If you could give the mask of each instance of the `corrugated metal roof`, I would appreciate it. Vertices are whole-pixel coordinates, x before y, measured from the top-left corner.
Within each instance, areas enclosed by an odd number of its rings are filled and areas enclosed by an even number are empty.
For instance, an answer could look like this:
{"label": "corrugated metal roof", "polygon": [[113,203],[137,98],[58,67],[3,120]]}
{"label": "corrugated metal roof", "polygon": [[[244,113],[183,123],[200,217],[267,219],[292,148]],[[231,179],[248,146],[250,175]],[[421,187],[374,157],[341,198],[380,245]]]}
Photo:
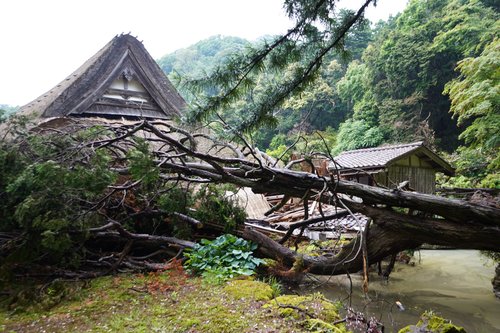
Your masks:
{"label": "corrugated metal roof", "polygon": [[423,146],[423,141],[405,144],[390,145],[379,147],[347,151],[343,152],[334,158],[335,162],[339,165],[341,169],[350,168],[384,167],[390,162]]}

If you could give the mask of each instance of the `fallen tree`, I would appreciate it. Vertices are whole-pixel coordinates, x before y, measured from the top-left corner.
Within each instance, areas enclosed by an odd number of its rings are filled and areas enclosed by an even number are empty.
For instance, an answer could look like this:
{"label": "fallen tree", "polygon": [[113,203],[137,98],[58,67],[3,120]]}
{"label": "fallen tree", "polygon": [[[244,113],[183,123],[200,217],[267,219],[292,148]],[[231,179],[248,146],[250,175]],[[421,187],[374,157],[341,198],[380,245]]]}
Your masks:
{"label": "fallen tree", "polygon": [[[37,133],[28,133],[8,142],[10,149],[18,150],[26,159],[38,162],[27,166],[23,174],[2,190],[2,194],[15,210],[11,217],[4,208],[4,221],[12,221],[11,236],[2,238],[0,252],[6,263],[12,263],[13,254],[31,238],[47,251],[52,248],[48,240],[69,236],[66,251],[72,248],[72,242],[87,249],[81,267],[100,267],[103,274],[125,268],[132,269],[157,269],[166,258],[181,256],[182,249],[193,246],[193,242],[168,235],[170,231],[157,221],[174,221],[177,228],[182,225],[206,234],[222,233],[226,226],[203,220],[175,203],[195,184],[215,183],[249,187],[258,193],[272,192],[302,199],[306,203],[313,200],[338,206],[370,217],[370,221],[358,235],[335,256],[300,256],[292,250],[251,228],[236,227],[234,232],[259,244],[262,255],[276,259],[290,268],[300,259],[302,270],[318,274],[342,274],[361,270],[367,266],[403,250],[417,247],[424,243],[449,246],[458,248],[500,251],[500,209],[452,199],[394,189],[377,188],[356,183],[337,180],[335,173],[328,177],[276,167],[273,162],[240,137],[238,143],[220,142],[205,134],[176,127],[168,122],[141,122],[117,123],[70,122],[66,128],[39,128]],[[60,197],[57,202],[45,203],[40,207],[31,205],[45,195],[51,180],[46,183],[27,196],[7,197],[18,186],[17,191],[40,180],[36,178],[25,184],[27,178],[42,174],[48,170],[48,177],[59,177],[66,180],[59,185],[69,186],[50,193]],[[45,148],[44,154],[34,150],[32,140],[42,134],[45,140],[35,142]],[[64,210],[66,215],[48,218],[44,209]],[[74,185],[71,180],[77,170],[79,177],[90,177],[87,181]],[[37,231],[43,222],[33,223],[26,227],[28,221],[40,220],[43,215],[47,226]],[[63,219],[71,222],[53,228],[54,222]],[[181,197],[164,199],[173,193]],[[83,243],[76,243],[77,236],[83,239]],[[140,234],[129,229],[141,230]]]}

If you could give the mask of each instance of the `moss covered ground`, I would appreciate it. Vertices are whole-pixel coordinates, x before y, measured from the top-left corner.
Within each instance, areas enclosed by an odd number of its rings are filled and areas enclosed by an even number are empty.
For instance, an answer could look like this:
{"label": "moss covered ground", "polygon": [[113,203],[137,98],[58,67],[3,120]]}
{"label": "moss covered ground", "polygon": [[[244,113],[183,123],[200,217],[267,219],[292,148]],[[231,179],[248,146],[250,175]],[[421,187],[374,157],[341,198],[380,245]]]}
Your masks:
{"label": "moss covered ground", "polygon": [[[9,293],[0,297],[0,332],[170,332],[207,332],[211,333],[226,332],[328,332],[345,333],[349,332],[338,313],[342,305],[330,302],[318,293],[303,296],[291,295],[280,295],[275,281],[271,280],[267,283],[250,279],[236,279],[222,283],[214,283],[200,278],[187,276],[180,265],[176,269],[142,275],[126,274],[96,278],[89,281],[67,281],[55,280],[50,282],[24,281],[11,282],[8,287]],[[411,325],[401,330],[403,332],[464,333],[463,328],[455,326],[444,319],[425,312],[418,325]]]}
{"label": "moss covered ground", "polygon": [[[221,284],[212,284],[198,278],[188,277],[179,271],[167,271],[161,273],[142,275],[122,275],[101,277],[87,282],[53,282],[47,285],[34,285],[29,288],[18,286],[11,286],[12,291],[17,288],[16,294],[0,299],[0,332],[241,332],[311,332],[345,331],[343,327],[339,330],[326,328],[330,319],[338,318],[335,306],[317,297],[304,298],[282,297],[276,302],[272,288],[264,282],[245,280],[235,280]],[[287,303],[307,309],[318,314],[318,322],[313,322],[305,314],[295,310],[285,311],[276,304],[286,305]]]}

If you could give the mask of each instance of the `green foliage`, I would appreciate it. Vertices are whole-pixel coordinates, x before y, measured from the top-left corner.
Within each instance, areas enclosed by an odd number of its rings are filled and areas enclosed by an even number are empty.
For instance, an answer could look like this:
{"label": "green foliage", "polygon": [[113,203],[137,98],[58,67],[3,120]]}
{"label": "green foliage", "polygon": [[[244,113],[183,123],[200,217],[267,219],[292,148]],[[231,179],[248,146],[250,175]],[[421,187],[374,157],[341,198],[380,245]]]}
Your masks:
{"label": "green foliage", "polygon": [[429,1],[417,0],[410,2],[403,13],[380,29],[375,37],[375,41],[367,47],[363,55],[361,65],[352,65],[338,86],[344,100],[354,101],[355,119],[364,119],[382,128],[387,141],[410,141],[423,138],[418,128],[420,122],[427,119],[438,140],[436,141],[441,147],[450,151],[458,146],[458,129],[448,113],[450,101],[440,94],[447,82],[457,76],[454,70],[456,63],[465,57],[479,54],[484,46],[493,39],[498,23],[498,14],[489,8],[484,7],[480,1],[436,0]]}
{"label": "green foliage", "polygon": [[289,162],[293,154],[304,156],[313,156],[318,153],[326,154],[331,152],[337,141],[337,133],[333,128],[328,127],[323,131],[316,131],[309,134],[297,133],[295,138],[291,137],[287,137],[283,134],[279,134],[273,137],[270,144],[270,148],[266,150],[266,154],[267,154],[275,158],[280,158],[281,161],[285,163]]}
{"label": "green foliage", "polygon": [[266,150],[266,154],[275,158],[281,158],[282,161],[286,163],[290,159],[292,151],[287,149],[288,145],[292,143],[284,134],[279,134],[274,136],[269,145],[269,149]]}
{"label": "green foliage", "polygon": [[[337,128],[340,122],[344,119],[348,112],[347,104],[342,102],[339,96],[335,82],[341,78],[345,71],[345,69],[338,60],[331,60],[327,66],[322,67],[314,83],[306,87],[303,92],[287,99],[282,106],[280,112],[276,112],[276,118],[279,122],[275,129],[280,133],[287,134],[295,133],[299,131],[305,133],[310,133],[316,130],[324,130],[328,127]],[[288,70],[285,75],[291,75]]]}
{"label": "green foliage", "polygon": [[229,234],[225,234],[212,241],[204,239],[191,250],[185,254],[188,259],[185,264],[186,268],[193,272],[212,279],[216,278],[216,281],[223,281],[239,275],[251,275],[255,273],[255,269],[264,261],[253,256],[252,252],[257,248],[256,244],[250,242]]}
{"label": "green foliage", "polygon": [[235,196],[228,195],[227,191],[234,190],[234,188],[230,186],[218,186],[213,184],[209,184],[201,187],[194,197],[194,199],[197,203],[196,206],[196,210],[193,214],[198,220],[218,224],[223,226],[225,232],[231,232],[239,225],[243,224],[246,218],[246,214],[245,210],[237,205]]}
{"label": "green foliage", "polygon": [[[450,111],[458,117],[459,124],[463,124],[465,120],[477,117],[483,117],[492,114],[498,113],[499,104],[500,60],[498,59],[500,55],[500,40],[496,39],[484,49],[481,55],[475,58],[467,58],[459,62],[457,69],[461,73],[460,77],[447,84],[445,93],[449,93],[452,100]],[[471,141],[473,137],[464,136],[466,140]],[[476,140],[485,139],[481,135]],[[498,143],[493,140],[493,144]]]}
{"label": "green foliage", "polygon": [[279,280],[274,276],[270,276],[263,279],[263,282],[270,286],[272,291],[271,296],[271,298],[275,298],[279,296],[283,293],[283,286]]}
{"label": "green foliage", "polygon": [[4,260],[3,264],[45,258],[48,262],[63,265],[75,265],[77,253],[72,249],[86,240],[84,230],[96,223],[99,218],[93,213],[81,214],[85,209],[85,203],[97,199],[116,179],[116,174],[109,169],[110,157],[105,151],[98,151],[93,154],[88,154],[83,150],[78,151],[86,157],[75,155],[73,159],[59,158],[67,153],[74,154],[68,148],[71,142],[67,137],[58,135],[41,137],[38,135],[28,134],[13,141],[0,141],[0,230],[21,232],[23,236],[22,244]]}
{"label": "green foliage", "polygon": [[316,153],[331,153],[333,148],[337,145],[337,133],[332,127],[328,127],[323,131],[315,131],[309,134],[305,134],[301,135],[301,140],[298,141],[295,147],[294,151],[304,156],[311,156]]}
{"label": "green foliage", "polygon": [[285,163],[289,161],[290,157],[291,157],[292,151],[290,150],[287,151],[288,147],[286,145],[282,144],[273,149],[268,149],[266,150],[266,154],[277,159],[279,158],[279,159]]}
{"label": "green foliage", "polygon": [[[470,123],[460,136],[468,146],[461,148],[458,167],[464,170],[464,175],[478,179],[485,177],[485,166],[492,172],[498,172],[500,168],[500,113],[500,39],[494,39],[477,58],[464,58],[457,67],[461,74],[458,78],[448,83],[445,88],[445,93],[449,94],[452,101],[450,110],[457,118],[459,124]],[[481,170],[477,170],[478,165],[484,174],[479,174]],[[475,155],[473,160],[469,155]]]}
{"label": "green foliage", "polygon": [[[180,186],[178,187],[172,188],[158,198],[157,203],[158,207],[162,210],[170,213],[175,212],[187,215],[189,216],[192,212],[188,209],[194,204],[194,200],[191,191]],[[172,225],[172,234],[176,237],[183,239],[191,239],[192,227],[184,221],[180,220],[175,214],[169,218]]]}
{"label": "green foliage", "polygon": [[11,195],[7,195],[6,188],[12,184],[17,178],[19,174],[28,164],[28,160],[22,157],[19,153],[16,145],[9,144],[3,141],[0,141],[0,218],[1,223],[0,226],[0,230],[5,230],[7,227],[12,225],[12,210],[16,203],[14,199]]}
{"label": "green foliage", "polygon": [[153,159],[153,157],[149,150],[150,149],[149,145],[147,141],[143,139],[136,138],[136,147],[128,151],[127,156],[130,162],[129,170],[133,178],[137,180],[141,180],[142,184],[146,187],[153,184],[158,181],[160,173]]}
{"label": "green foliage", "polygon": [[[246,40],[238,37],[222,36],[219,35],[210,37],[184,49],[178,50],[159,59],[158,63],[162,69],[176,85],[178,90],[187,101],[192,103],[196,101],[196,97],[190,88],[182,83],[185,78],[199,77],[212,72],[216,66],[236,52],[242,51],[251,43]],[[206,87],[203,93],[209,95],[217,94],[217,90],[212,87]]]}
{"label": "green foliage", "polygon": [[[272,136],[279,134],[293,136],[299,131],[303,134],[310,134],[316,130],[323,131],[328,127],[337,128],[350,112],[349,104],[340,99],[337,93],[336,82],[344,75],[346,68],[345,63],[347,59],[360,59],[363,50],[372,38],[372,31],[368,21],[357,21],[340,41],[335,51],[325,53],[324,66],[313,66],[310,77],[316,79],[314,84],[308,84],[310,78],[301,83],[300,78],[304,71],[308,71],[308,62],[316,61],[320,49],[329,43],[323,36],[335,37],[327,32],[319,30],[311,23],[304,24],[304,29],[284,38],[280,44],[278,37],[266,37],[254,43],[239,40],[235,38],[215,36],[162,58],[158,63],[168,73],[178,74],[173,81],[179,91],[193,106],[195,112],[187,115],[186,119],[205,119],[209,121],[218,121],[217,116],[207,115],[216,111],[230,128],[223,128],[219,125],[213,125],[217,132],[227,137],[228,131],[245,131],[250,134],[255,144],[262,150],[268,149]],[[328,15],[328,29],[333,31],[341,28],[352,16],[352,12],[343,11],[337,15]],[[307,38],[298,42],[294,39],[294,34],[306,33]],[[300,89],[289,95],[286,89],[292,89],[296,84]],[[228,91],[234,83],[239,86],[226,96],[224,92]],[[260,123],[262,127],[252,131],[256,123]],[[255,60],[255,64],[245,65]],[[311,13],[302,15],[315,15]]]}
{"label": "green foliage", "polygon": [[362,64],[358,61],[352,61],[349,65],[345,74],[337,83],[337,88],[341,99],[353,105],[357,102],[361,100],[364,94],[365,87],[366,81],[367,69],[365,64]]}
{"label": "green foliage", "polygon": [[[194,195],[189,188],[184,188],[178,184],[177,187],[169,188],[166,192],[164,188],[159,189],[162,193],[154,203],[163,211],[172,213],[175,212],[190,216],[202,222],[220,225],[227,232],[231,232],[244,223],[246,216],[245,210],[236,203],[237,198],[231,194],[235,190],[234,186],[228,185],[217,185],[211,184],[202,186],[196,190]],[[169,217],[169,222],[173,229],[171,232],[178,237],[183,238],[190,238],[192,229],[189,224],[174,215]]]}
{"label": "green foliage", "polygon": [[457,176],[444,180],[440,180],[442,186],[466,188],[471,187],[500,188],[500,172],[498,167],[491,167],[491,161],[499,156],[495,155],[494,151],[479,148],[473,149],[466,146],[462,146],[457,149],[457,152],[450,157],[451,162],[455,165]]}
{"label": "green foliage", "polygon": [[117,176],[109,167],[112,160],[110,156],[105,151],[101,150],[95,152],[93,156],[90,157],[88,165],[79,165],[72,167],[66,177],[66,181],[65,188],[70,189],[76,188],[81,199],[90,199],[94,198],[103,192],[108,186],[116,181]]}
{"label": "green foliage", "polygon": [[[350,11],[334,11],[334,2],[318,6],[310,1],[288,1],[286,5],[288,15],[296,21],[296,28],[289,31],[286,35],[263,39],[239,52],[226,57],[222,64],[216,66],[205,76],[179,81],[179,87],[189,86],[196,93],[205,92],[204,96],[199,94],[193,107],[195,120],[212,120],[217,113],[225,117],[230,114],[227,110],[240,109],[240,122],[232,126],[238,131],[249,133],[260,125],[278,126],[277,114],[288,107],[299,108],[307,114],[307,109],[321,110],[326,112],[316,112],[320,117],[331,109],[335,85],[330,85],[330,81],[326,80],[315,86],[320,89],[311,89],[313,80],[325,77],[320,65],[324,57],[328,56],[328,63],[335,59],[345,61],[349,56],[346,46],[351,49],[351,57],[358,58],[361,51],[371,38],[371,32],[368,24]],[[290,97],[298,99],[285,107],[284,102]],[[244,109],[237,108],[241,100],[245,101]],[[335,124],[323,124],[322,129]],[[322,119],[333,119],[331,116]],[[211,88],[210,94],[205,94]],[[305,96],[298,96],[303,92]]]}
{"label": "green foliage", "polygon": [[179,187],[169,189],[169,191],[161,195],[158,199],[158,206],[162,209],[169,212],[176,212],[184,214],[188,214],[188,207],[192,206],[194,202],[191,192],[186,189]]}
{"label": "green foliage", "polygon": [[384,136],[381,130],[377,127],[371,127],[365,120],[348,120],[340,126],[337,138],[337,144],[335,150],[337,153],[342,151],[363,148],[374,147],[379,145],[383,142]]}
{"label": "green foliage", "polygon": [[216,65],[232,54],[245,48],[250,42],[242,38],[236,37],[216,35],[200,41],[184,49],[177,50],[170,54],[164,56],[157,61],[164,72],[168,75],[175,73],[186,75],[194,76],[210,72]]}
{"label": "green foliage", "polygon": [[492,188],[499,189],[500,187],[500,172],[496,171],[496,172],[486,175],[480,182],[480,187],[488,188]]}
{"label": "green foliage", "polygon": [[477,150],[468,149],[464,147],[460,147],[457,151],[458,155],[456,158],[456,162],[457,171],[459,174],[472,179],[479,179],[484,177],[486,172],[486,168],[488,164],[488,159],[481,151]]}
{"label": "green foliage", "polygon": [[[206,68],[207,77],[197,76],[204,71],[184,71],[205,95],[198,99],[194,106],[198,119],[215,120],[209,114],[219,114],[231,127],[220,129],[227,136],[228,131],[247,131],[257,146],[277,158],[300,134],[304,137],[293,150],[306,154],[318,148],[325,150],[313,137],[315,130],[324,131],[329,127],[340,134],[330,142],[338,145],[334,151],[375,146],[382,143],[405,142],[420,140],[436,143],[438,147],[447,151],[453,151],[460,145],[479,151],[476,166],[457,168],[465,171],[456,182],[493,187],[497,183],[499,159],[498,144],[498,40],[498,8],[489,1],[465,0],[415,0],[410,2],[404,12],[396,17],[372,27],[365,21],[360,21],[352,27],[341,43],[321,56],[321,65],[313,66],[320,53],[330,46],[331,38],[353,15],[347,11],[333,15],[334,3],[323,3],[317,8],[312,1],[290,1],[285,2],[286,13],[298,23],[297,29],[288,36],[269,38],[241,47],[226,47],[222,37],[200,42],[214,57]],[[471,177],[465,169],[484,168],[483,161],[486,157],[488,168]],[[455,118],[449,113],[450,100],[441,93],[445,86],[451,98],[451,108]],[[178,85],[183,89],[190,85],[181,80]],[[454,69],[459,62],[460,78]],[[467,129],[457,128],[457,121]],[[254,124],[266,125],[256,130]],[[456,93],[455,97],[450,93],[453,86]],[[190,49],[200,49],[199,45]]]}

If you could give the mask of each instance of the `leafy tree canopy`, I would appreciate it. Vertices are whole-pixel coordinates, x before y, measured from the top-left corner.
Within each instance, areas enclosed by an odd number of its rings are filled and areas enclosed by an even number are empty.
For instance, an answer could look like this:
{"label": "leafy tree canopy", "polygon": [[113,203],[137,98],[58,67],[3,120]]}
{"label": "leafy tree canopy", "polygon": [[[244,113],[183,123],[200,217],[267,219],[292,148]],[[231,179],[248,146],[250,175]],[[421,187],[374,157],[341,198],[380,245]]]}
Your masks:
{"label": "leafy tree canopy", "polygon": [[361,71],[348,71],[340,84],[345,92],[350,83],[364,94],[361,97],[351,89],[350,96],[342,95],[345,100],[355,99],[354,112],[369,114],[368,118],[378,121],[378,126],[385,127],[385,141],[394,142],[428,138],[416,137],[421,121],[427,119],[431,128],[435,133],[439,145],[444,149],[453,150],[458,146],[458,137],[459,131],[449,112],[450,103],[447,97],[441,94],[445,84],[456,76],[454,69],[458,61],[468,56],[478,55],[498,30],[498,13],[478,1],[436,0],[429,1],[413,0],[402,14],[381,28],[374,41],[363,53],[363,64],[366,68],[362,77],[364,82],[359,82]]}
{"label": "leafy tree canopy", "polygon": [[[216,87],[217,94],[210,96],[205,95],[194,107],[193,117],[197,120],[208,119],[213,115],[218,115],[242,98],[247,98],[245,112],[249,117],[237,125],[236,130],[248,132],[261,125],[276,125],[275,111],[283,106],[284,101],[291,96],[305,90],[312,81],[319,76],[321,65],[324,58],[334,50],[338,51],[342,58],[346,58],[345,45],[349,30],[354,27],[360,27],[366,22],[362,19],[365,8],[373,1],[367,0],[357,12],[343,10],[335,11],[336,1],[314,0],[288,0],[283,3],[288,16],[296,21],[295,26],[282,36],[265,39],[260,43],[247,48],[245,52],[231,56],[221,65],[216,67],[212,73],[206,77],[190,81],[190,87],[198,92],[206,91],[207,87]],[[272,80],[267,80],[264,85],[265,94],[253,94],[262,82],[261,76],[263,72],[274,74],[286,73],[288,75],[275,75]]]}
{"label": "leafy tree canopy", "polygon": [[[279,155],[300,136],[306,140],[315,140],[313,132],[328,130],[335,143],[334,151],[374,146],[378,144],[424,140],[450,152],[462,144],[461,152],[468,147],[482,150],[491,156],[498,156],[492,147],[498,147],[498,138],[494,135],[497,125],[495,109],[494,97],[498,84],[493,79],[495,62],[488,67],[478,57],[493,59],[492,52],[484,54],[498,34],[498,7],[491,1],[469,0],[412,0],[402,14],[373,26],[362,18],[364,8],[370,1],[365,2],[358,12],[337,10],[335,1],[291,0],[284,2],[285,10],[297,24],[283,36],[264,38],[256,43],[246,43],[242,46],[235,40],[218,37],[200,43],[189,49],[204,50],[209,64],[201,70],[186,69],[178,86],[185,95],[194,96],[192,118],[217,123],[216,129],[227,138],[229,133],[246,132],[261,149],[269,148],[270,154]],[[480,80],[481,71],[471,75],[471,66],[481,67],[493,77]],[[449,81],[455,82],[446,87],[450,97],[441,93]],[[499,164],[494,158],[482,166]],[[296,144],[295,149],[311,146],[307,144]],[[226,46],[236,52],[223,51]],[[459,93],[451,94],[452,86]]]}
{"label": "leafy tree canopy", "polygon": [[[500,40],[495,38],[478,57],[464,59],[456,66],[461,75],[447,84],[445,88],[445,93],[449,94],[452,102],[450,111],[457,117],[459,124],[468,124],[460,136],[468,146],[461,147],[459,151],[460,159],[458,165],[462,172],[477,180],[484,178],[481,185],[496,187],[500,186],[500,98]],[[485,165],[491,174],[486,175]]]}

